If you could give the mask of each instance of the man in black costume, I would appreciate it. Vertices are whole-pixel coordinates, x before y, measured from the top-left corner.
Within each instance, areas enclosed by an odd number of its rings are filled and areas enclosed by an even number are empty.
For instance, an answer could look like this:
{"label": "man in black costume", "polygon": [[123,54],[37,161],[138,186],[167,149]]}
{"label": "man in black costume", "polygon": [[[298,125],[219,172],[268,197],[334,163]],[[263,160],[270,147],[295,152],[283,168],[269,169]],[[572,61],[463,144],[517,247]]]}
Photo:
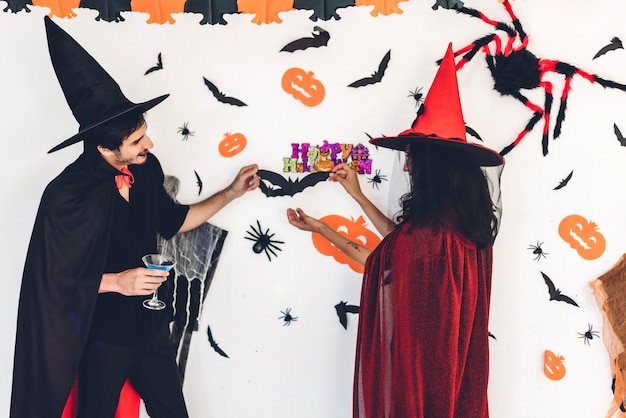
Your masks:
{"label": "man in black costume", "polygon": [[182,418],[188,416],[167,327],[168,315],[164,312],[145,309],[141,302],[167,279],[167,274],[143,267],[141,256],[157,252],[157,232],[166,239],[199,226],[229,203],[259,185],[256,164],[243,167],[229,186],[204,201],[190,205],[180,205],[172,200],[163,188],[164,175],[158,160],[149,151],[153,144],[146,132],[144,113],[165,99],[167,94],[142,103],[134,103],[125,98],[117,84],[95,60],[72,38],[46,17],[45,21],[51,60],[67,101],[80,126],[78,133],[50,150],[54,151],[82,141],[85,151],[46,187],[40,203],[25,263],[19,303],[10,418],[60,418],[75,378],[79,377],[79,418],[113,417],[122,385],[128,377],[142,398],[152,418]]}

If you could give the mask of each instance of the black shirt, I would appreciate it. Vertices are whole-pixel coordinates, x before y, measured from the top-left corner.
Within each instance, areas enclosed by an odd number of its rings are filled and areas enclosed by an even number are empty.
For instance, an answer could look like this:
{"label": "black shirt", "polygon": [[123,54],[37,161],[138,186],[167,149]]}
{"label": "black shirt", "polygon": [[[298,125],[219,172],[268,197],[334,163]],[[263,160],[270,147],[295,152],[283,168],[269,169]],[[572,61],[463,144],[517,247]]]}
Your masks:
{"label": "black shirt", "polygon": [[[104,273],[114,273],[138,267],[144,267],[142,260],[143,255],[156,252],[157,231],[170,238],[182,225],[188,210],[188,206],[175,204],[161,187],[154,189],[143,183],[141,174],[145,166],[129,166],[135,177],[135,182],[130,190],[130,195],[128,203],[118,192],[113,201],[113,221]],[[159,327],[167,321],[170,309],[155,311],[147,309],[141,303],[151,296],[126,296],[113,292],[99,293],[90,332],[90,340],[123,345],[132,345],[147,341]],[[169,309],[172,301],[167,301]],[[156,193],[156,201],[152,193]],[[173,272],[168,280],[172,280]]]}

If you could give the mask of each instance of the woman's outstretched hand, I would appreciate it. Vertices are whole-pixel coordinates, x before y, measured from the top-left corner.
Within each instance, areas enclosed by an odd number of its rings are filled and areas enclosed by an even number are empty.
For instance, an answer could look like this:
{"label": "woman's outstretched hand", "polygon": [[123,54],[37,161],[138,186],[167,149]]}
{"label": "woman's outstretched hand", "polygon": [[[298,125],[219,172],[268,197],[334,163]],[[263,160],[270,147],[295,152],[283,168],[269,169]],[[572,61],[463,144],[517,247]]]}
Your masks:
{"label": "woman's outstretched hand", "polygon": [[298,208],[295,209],[289,208],[287,210],[287,217],[290,224],[301,230],[313,232],[319,232],[324,224],[320,221],[306,214],[302,209]]}

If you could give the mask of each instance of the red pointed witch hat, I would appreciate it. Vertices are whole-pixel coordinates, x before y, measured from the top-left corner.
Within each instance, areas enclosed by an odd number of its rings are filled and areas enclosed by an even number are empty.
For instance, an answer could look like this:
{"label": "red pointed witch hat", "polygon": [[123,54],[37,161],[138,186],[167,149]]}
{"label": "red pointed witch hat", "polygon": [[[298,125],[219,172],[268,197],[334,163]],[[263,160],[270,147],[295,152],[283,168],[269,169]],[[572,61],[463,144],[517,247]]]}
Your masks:
{"label": "red pointed witch hat", "polygon": [[168,95],[163,95],[145,102],[137,103],[132,102],[125,97],[117,83],[85,49],[46,15],[44,18],[48,42],[49,52],[54,69],[68,104],[79,125],[79,132],[48,151],[50,153],[84,140],[87,133],[93,128],[135,109],[146,111],[163,101]]}
{"label": "red pointed witch hat", "polygon": [[454,57],[451,44],[449,44],[445,55],[425,99],[411,128],[402,132],[396,136],[388,137],[373,138],[369,142],[377,146],[404,151],[407,145],[415,143],[429,143],[458,149],[464,152],[480,166],[496,166],[503,163],[503,158],[495,151],[478,144],[468,142],[466,138],[465,124],[462,112],[458,87]]}

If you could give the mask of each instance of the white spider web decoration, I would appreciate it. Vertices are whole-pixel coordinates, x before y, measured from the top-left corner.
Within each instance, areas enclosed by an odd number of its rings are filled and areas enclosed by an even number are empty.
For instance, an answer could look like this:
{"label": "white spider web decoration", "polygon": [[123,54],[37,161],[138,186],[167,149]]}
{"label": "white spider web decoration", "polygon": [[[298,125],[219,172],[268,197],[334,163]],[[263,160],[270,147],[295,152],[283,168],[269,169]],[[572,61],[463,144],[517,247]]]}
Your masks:
{"label": "white spider web decoration", "polygon": [[[158,237],[158,248],[160,252],[169,256],[175,260],[175,269],[174,281],[168,296],[168,305],[172,307],[172,314],[173,322],[170,334],[170,339],[176,350],[176,354],[181,381],[183,382],[192,332],[197,331],[204,301],[208,292],[226,236],[228,232],[207,222],[192,230],[176,235],[169,240]],[[176,177],[166,175],[164,183],[165,189],[174,200],[178,191],[179,181]]]}

